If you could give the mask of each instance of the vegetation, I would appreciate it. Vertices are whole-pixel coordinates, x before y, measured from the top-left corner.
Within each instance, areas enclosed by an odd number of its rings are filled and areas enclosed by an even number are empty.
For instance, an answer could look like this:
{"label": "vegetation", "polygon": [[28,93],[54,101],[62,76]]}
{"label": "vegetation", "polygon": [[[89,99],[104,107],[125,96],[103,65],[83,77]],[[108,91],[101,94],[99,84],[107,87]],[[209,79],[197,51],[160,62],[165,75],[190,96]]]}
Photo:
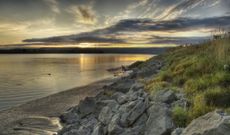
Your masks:
{"label": "vegetation", "polygon": [[[181,126],[202,115],[217,108],[221,108],[225,109],[229,111],[230,105],[230,35],[225,35],[224,37],[212,40],[203,44],[183,47],[178,47],[161,56],[160,56],[164,61],[164,66],[161,72],[152,80],[147,84],[147,90],[152,93],[157,90],[162,89],[169,88],[178,91],[183,90],[189,101],[191,105],[188,109],[188,115],[180,108],[174,108],[174,118],[180,126]],[[178,116],[181,115],[181,117]]]}
{"label": "vegetation", "polygon": [[175,120],[175,124],[179,127],[185,127],[186,126],[187,118],[188,114],[186,110],[181,107],[177,106],[173,108],[173,113],[172,111],[173,117],[172,115],[174,122]]}

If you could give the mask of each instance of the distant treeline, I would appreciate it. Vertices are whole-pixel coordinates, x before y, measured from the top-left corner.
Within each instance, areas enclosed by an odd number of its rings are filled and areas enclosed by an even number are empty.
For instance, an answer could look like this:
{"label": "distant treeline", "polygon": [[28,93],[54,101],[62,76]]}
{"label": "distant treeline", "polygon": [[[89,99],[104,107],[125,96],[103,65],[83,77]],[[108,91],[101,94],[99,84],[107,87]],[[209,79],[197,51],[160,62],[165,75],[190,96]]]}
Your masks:
{"label": "distant treeline", "polygon": [[166,50],[170,48],[171,47],[165,47],[163,48],[23,48],[5,49],[0,49],[0,53],[3,54],[12,54],[17,53],[26,54],[30,54],[37,53],[35,54],[42,53],[109,53],[126,54],[138,54],[136,53],[145,54],[158,54],[162,53]]}

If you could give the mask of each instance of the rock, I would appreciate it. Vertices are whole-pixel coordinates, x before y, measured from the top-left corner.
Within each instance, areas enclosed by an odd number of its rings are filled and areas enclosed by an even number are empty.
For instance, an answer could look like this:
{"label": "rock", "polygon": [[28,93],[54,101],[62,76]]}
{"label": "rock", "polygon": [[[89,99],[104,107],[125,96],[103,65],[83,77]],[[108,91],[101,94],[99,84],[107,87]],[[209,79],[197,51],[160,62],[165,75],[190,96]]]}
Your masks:
{"label": "rock", "polygon": [[174,128],[174,124],[172,119],[171,117],[171,113],[167,105],[162,103],[155,103],[148,109],[147,113],[148,112],[149,117],[146,123],[145,135],[166,135],[170,134],[173,128]]}
{"label": "rock", "polygon": [[98,118],[100,122],[101,122],[105,125],[109,124],[109,122],[110,122],[112,117],[114,113],[113,113],[111,108],[107,106],[105,106],[101,111]]}
{"label": "rock", "polygon": [[94,129],[95,125],[97,125],[98,121],[92,113],[91,115],[89,115],[83,119],[81,120],[80,125],[83,125],[80,127],[83,127],[91,130]]}
{"label": "rock", "polygon": [[171,106],[174,107],[178,106],[185,109],[188,107],[188,103],[187,99],[182,99],[178,100],[172,103]]}
{"label": "rock", "polygon": [[130,90],[135,91],[137,91],[141,89],[144,89],[144,84],[143,83],[135,82],[137,83],[133,84],[131,88],[130,89]]}
{"label": "rock", "polygon": [[92,134],[90,135],[105,135],[103,130],[103,126],[100,124],[98,124],[98,126],[97,124],[93,130]]}
{"label": "rock", "polygon": [[111,121],[110,122],[108,126],[108,135],[117,135],[121,134],[124,130],[125,129],[121,128],[119,124],[120,116],[121,115],[117,114],[113,116]]}
{"label": "rock", "polygon": [[178,100],[183,99],[185,99],[185,94],[180,92],[178,93],[175,94],[175,95]]}
{"label": "rock", "polygon": [[155,101],[169,104],[172,103],[172,102],[177,100],[175,93],[171,90],[162,90],[157,92],[156,92],[152,98],[153,101]]}
{"label": "rock", "polygon": [[70,124],[76,123],[80,121],[80,117],[77,113],[73,112],[67,112],[63,114],[60,116],[60,118],[63,123]]}
{"label": "rock", "polygon": [[[132,103],[128,105],[127,108],[123,108],[125,109],[120,112],[124,112],[121,115],[121,120],[120,122],[122,126],[127,127],[128,127],[134,124],[135,121],[145,112],[149,105],[149,102],[147,98],[145,99],[140,99],[135,102],[130,102]],[[136,104],[133,104],[134,103]]]}
{"label": "rock", "polygon": [[143,135],[143,128],[141,127],[137,127],[139,126],[136,127],[125,129],[126,130],[119,135]]}
{"label": "rock", "polygon": [[177,128],[170,134],[173,135],[181,135],[184,129],[185,128]]}
{"label": "rock", "polygon": [[224,65],[224,70],[226,71],[230,71],[230,66],[227,64]]}
{"label": "rock", "polygon": [[94,98],[92,97],[88,97],[84,99],[85,100],[80,101],[80,103],[78,107],[79,107],[79,113],[81,117],[81,118],[86,116],[94,112],[96,107],[96,102]]}
{"label": "rock", "polygon": [[112,111],[113,112],[117,112],[119,107],[119,104],[114,100],[104,100],[99,102],[96,104],[102,106],[102,109],[104,106],[108,106]]}
{"label": "rock", "polygon": [[66,126],[64,129],[61,129],[63,130],[58,133],[61,135],[91,135],[91,134],[95,128],[98,122],[94,115],[90,114],[92,115],[89,115],[83,119],[81,119],[80,123],[75,123],[71,125]]}
{"label": "rock", "polygon": [[147,61],[145,65],[146,66],[143,66],[137,70],[135,70],[136,76],[138,77],[147,78],[145,77],[150,77],[155,74],[159,72],[159,70],[162,66],[163,64],[160,62],[153,60],[149,60],[151,61]]}
{"label": "rock", "polygon": [[216,111],[209,113],[194,120],[184,129],[181,135],[230,135],[230,116],[225,114],[225,113],[217,111]]}
{"label": "rock", "polygon": [[91,133],[89,129],[85,128],[80,128],[82,129],[73,129],[69,131],[68,131],[61,135],[91,135]]}
{"label": "rock", "polygon": [[118,92],[123,92],[124,93],[128,92],[131,87],[135,82],[135,80],[134,79],[122,78],[121,79],[117,81],[108,87],[111,89]]}
{"label": "rock", "polygon": [[148,119],[148,117],[146,113],[145,113],[141,115],[135,122],[133,126],[137,126],[142,127],[144,128],[146,123]]}
{"label": "rock", "polygon": [[127,102],[128,102],[128,98],[127,97],[124,93],[118,92],[117,92],[113,94],[112,98],[113,98],[121,105]]}
{"label": "rock", "polygon": [[96,108],[94,112],[95,116],[98,117],[101,112],[102,108],[104,108],[106,106],[111,107],[109,108],[113,111],[111,112],[115,112],[118,111],[119,105],[115,100],[111,99],[107,100],[101,100],[96,102]]}
{"label": "rock", "polygon": [[69,124],[64,126],[61,131],[59,131],[58,135],[62,135],[74,129],[76,130],[79,129],[80,125],[81,127],[80,123],[75,123],[73,124]]}

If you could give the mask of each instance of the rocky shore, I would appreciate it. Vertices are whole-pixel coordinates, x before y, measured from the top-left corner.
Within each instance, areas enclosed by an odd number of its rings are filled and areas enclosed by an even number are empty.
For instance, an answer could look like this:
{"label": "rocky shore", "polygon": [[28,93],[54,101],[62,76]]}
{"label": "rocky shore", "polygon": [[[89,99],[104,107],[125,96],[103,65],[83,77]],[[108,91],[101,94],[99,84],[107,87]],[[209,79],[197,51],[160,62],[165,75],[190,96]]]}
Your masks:
{"label": "rocky shore", "polygon": [[154,94],[151,95],[145,91],[143,80],[147,80],[153,77],[161,68],[164,64],[159,60],[149,60],[142,66],[138,68],[132,68],[133,72],[128,76],[122,78],[110,85],[103,88],[104,90],[94,97],[88,97],[83,100],[76,106],[71,108],[64,113],[60,117],[63,127],[58,134],[61,135],[230,135],[230,116],[219,110],[212,112],[192,121],[187,127],[177,127],[172,117],[172,107],[179,106],[186,109],[188,105],[188,102],[183,93],[177,93],[171,90],[160,90]]}

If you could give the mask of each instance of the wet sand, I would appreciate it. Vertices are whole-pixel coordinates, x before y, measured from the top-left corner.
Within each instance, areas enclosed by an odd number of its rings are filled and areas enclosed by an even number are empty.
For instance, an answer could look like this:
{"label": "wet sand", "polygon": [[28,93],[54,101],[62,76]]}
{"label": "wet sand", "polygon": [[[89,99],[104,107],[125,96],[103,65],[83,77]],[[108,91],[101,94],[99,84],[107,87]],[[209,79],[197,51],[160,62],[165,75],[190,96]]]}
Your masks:
{"label": "wet sand", "polygon": [[[43,98],[35,100],[19,106],[0,112],[0,134],[6,135],[10,134],[20,135],[20,134],[24,135],[35,134],[52,134],[61,128],[57,118],[68,109],[72,107],[77,105],[80,101],[86,97],[90,97],[96,95],[103,90],[103,86],[108,85],[115,81],[115,79],[108,79],[97,82],[84,86],[75,88],[68,90]],[[43,128],[45,131],[44,133]]]}

